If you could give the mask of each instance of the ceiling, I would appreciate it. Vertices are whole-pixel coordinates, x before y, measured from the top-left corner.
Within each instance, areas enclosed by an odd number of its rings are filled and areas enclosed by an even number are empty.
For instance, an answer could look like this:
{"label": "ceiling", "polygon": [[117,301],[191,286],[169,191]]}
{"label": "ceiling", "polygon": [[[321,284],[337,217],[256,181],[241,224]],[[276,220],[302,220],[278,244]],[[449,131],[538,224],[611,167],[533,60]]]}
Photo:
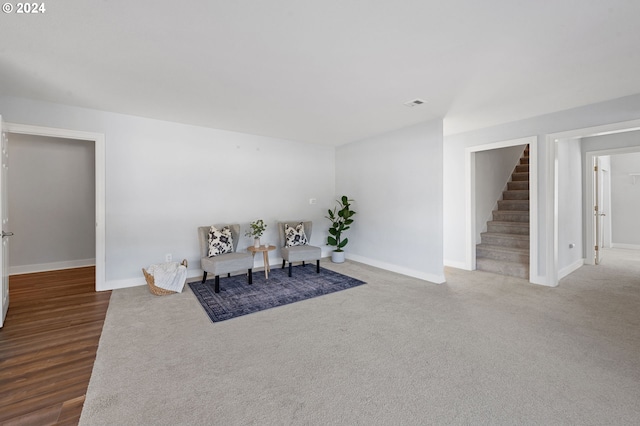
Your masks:
{"label": "ceiling", "polygon": [[[306,142],[339,145],[436,118],[443,118],[445,134],[452,134],[640,93],[640,2],[636,0],[574,0],[552,1],[501,0],[368,0],[177,1],[155,0],[69,0],[46,2],[46,12],[38,14],[3,13],[0,17],[0,95],[16,96],[152,118]],[[426,104],[408,109],[403,103],[418,98],[426,100]]]}

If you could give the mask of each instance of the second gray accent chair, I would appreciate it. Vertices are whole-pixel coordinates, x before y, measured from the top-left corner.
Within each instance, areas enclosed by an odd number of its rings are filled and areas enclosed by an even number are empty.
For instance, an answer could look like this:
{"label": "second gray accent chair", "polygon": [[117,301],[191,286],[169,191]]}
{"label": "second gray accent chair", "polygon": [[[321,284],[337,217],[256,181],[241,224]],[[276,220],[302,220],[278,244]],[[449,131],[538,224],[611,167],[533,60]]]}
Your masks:
{"label": "second gray accent chair", "polygon": [[211,226],[204,226],[198,227],[201,257],[201,267],[204,272],[202,282],[203,284],[206,280],[207,274],[211,272],[215,277],[214,291],[219,294],[220,288],[219,276],[223,274],[230,276],[231,273],[246,270],[248,275],[248,284],[252,284],[252,270],[254,262],[253,257],[250,253],[240,253],[236,251],[239,238],[240,224],[233,224],[231,225],[214,225],[217,229],[221,229],[226,226],[230,228],[233,240],[233,252],[219,255],[212,257],[208,257],[209,249],[209,233]]}
{"label": "second gray accent chair", "polygon": [[286,240],[284,230],[285,223],[293,227],[302,222],[304,225],[304,229],[308,242],[311,238],[312,228],[312,221],[291,220],[293,221],[283,221],[277,222],[279,236],[281,255],[283,259],[282,268],[285,267],[286,262],[289,262],[288,276],[292,277],[292,262],[301,262],[304,266],[306,261],[316,261],[316,272],[320,273],[320,268],[321,248],[309,245],[286,247]]}

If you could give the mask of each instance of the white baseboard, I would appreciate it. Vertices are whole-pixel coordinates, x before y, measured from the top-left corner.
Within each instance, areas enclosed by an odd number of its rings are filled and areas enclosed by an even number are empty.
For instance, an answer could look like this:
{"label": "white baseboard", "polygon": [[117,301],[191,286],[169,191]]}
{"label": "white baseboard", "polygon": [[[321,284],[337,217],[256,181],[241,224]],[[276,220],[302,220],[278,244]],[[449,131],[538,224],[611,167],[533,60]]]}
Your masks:
{"label": "white baseboard", "polygon": [[99,291],[114,290],[118,289],[134,287],[139,286],[146,285],[145,277],[141,275],[141,276],[137,278],[133,278],[117,280],[107,280],[105,283],[105,288],[95,289]]}
{"label": "white baseboard", "polygon": [[86,259],[39,264],[12,266],[9,267],[9,275],[16,275],[49,271],[58,270],[69,269],[90,266],[95,266],[95,258],[93,259]]}
{"label": "white baseboard", "polygon": [[640,250],[640,245],[631,244],[617,243],[613,243],[611,244],[612,248],[620,248],[625,249]]}
{"label": "white baseboard", "polygon": [[[426,273],[384,262],[382,262],[356,255],[346,253],[346,258],[351,260],[397,273],[409,276],[438,284],[446,283],[444,274],[439,275]],[[105,290],[112,290],[146,285],[145,277],[141,275],[140,277],[117,280],[110,280],[105,282],[105,288],[97,289],[98,291]],[[203,272],[200,268],[189,268],[187,275],[187,282],[201,279]],[[281,266],[283,258],[279,257],[269,259],[269,263],[272,268]],[[264,267],[264,263],[262,257],[256,256],[254,267],[256,269],[260,269]],[[331,251],[326,252],[322,250],[322,258],[330,257]]]}
{"label": "white baseboard", "polygon": [[578,269],[585,264],[585,260],[583,259],[579,259],[577,260],[571,264],[563,268],[558,271],[558,280],[559,280],[567,276]]}
{"label": "white baseboard", "polygon": [[443,261],[444,265],[444,266],[465,270],[469,270],[465,262],[455,261],[445,260]]}
{"label": "white baseboard", "polygon": [[[110,280],[105,283],[105,288],[100,289],[96,289],[97,291],[108,290],[114,290],[134,287],[141,286],[146,286],[147,284],[144,276],[140,276],[142,277],[117,280]],[[187,274],[186,283],[201,280],[203,275],[202,270],[189,270]]]}
{"label": "white baseboard", "polygon": [[445,283],[446,281],[444,274],[432,274],[384,262],[357,255],[351,254],[347,252],[345,258],[382,269],[401,274],[428,281],[432,283],[439,284]]}
{"label": "white baseboard", "polygon": [[[99,291],[120,289],[146,285],[145,277],[141,275],[141,277],[117,280],[110,280],[105,283],[105,288],[96,289]],[[188,268],[187,277],[186,281],[189,282],[201,280],[203,272],[200,268]],[[264,262],[262,256],[256,256],[254,264],[254,270],[263,270],[264,266]],[[270,258],[269,263],[271,268],[282,266],[282,257],[277,257],[275,258]],[[325,254],[323,251],[322,256],[323,258],[330,256],[330,252]]]}

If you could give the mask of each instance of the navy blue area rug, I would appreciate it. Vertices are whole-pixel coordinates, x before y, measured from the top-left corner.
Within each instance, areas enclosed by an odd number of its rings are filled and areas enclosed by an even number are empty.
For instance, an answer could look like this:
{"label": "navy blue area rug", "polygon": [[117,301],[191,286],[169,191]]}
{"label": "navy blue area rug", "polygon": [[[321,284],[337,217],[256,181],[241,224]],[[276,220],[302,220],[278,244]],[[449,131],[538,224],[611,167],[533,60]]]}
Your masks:
{"label": "navy blue area rug", "polygon": [[190,288],[212,321],[217,322],[252,313],[347,289],[361,285],[365,282],[322,268],[317,274],[315,264],[293,266],[292,278],[288,278],[288,268],[272,268],[269,274],[269,280],[265,279],[263,271],[254,271],[253,276],[253,285],[248,285],[246,274],[229,277],[220,277],[220,293],[214,293],[214,279],[208,280],[204,283],[198,282],[189,283]]}

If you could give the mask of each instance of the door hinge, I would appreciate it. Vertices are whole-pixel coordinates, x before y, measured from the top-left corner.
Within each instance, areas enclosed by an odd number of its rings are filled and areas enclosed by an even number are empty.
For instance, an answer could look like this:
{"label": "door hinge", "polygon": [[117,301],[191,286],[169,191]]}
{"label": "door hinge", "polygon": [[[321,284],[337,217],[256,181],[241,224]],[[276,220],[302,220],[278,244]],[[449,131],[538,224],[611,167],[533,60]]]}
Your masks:
{"label": "door hinge", "polygon": [[598,165],[594,166],[594,171],[597,172],[598,170],[598,166],[596,166]]}
{"label": "door hinge", "polygon": [[598,245],[594,246],[594,249],[596,252],[599,251],[599,247],[597,246]]}

